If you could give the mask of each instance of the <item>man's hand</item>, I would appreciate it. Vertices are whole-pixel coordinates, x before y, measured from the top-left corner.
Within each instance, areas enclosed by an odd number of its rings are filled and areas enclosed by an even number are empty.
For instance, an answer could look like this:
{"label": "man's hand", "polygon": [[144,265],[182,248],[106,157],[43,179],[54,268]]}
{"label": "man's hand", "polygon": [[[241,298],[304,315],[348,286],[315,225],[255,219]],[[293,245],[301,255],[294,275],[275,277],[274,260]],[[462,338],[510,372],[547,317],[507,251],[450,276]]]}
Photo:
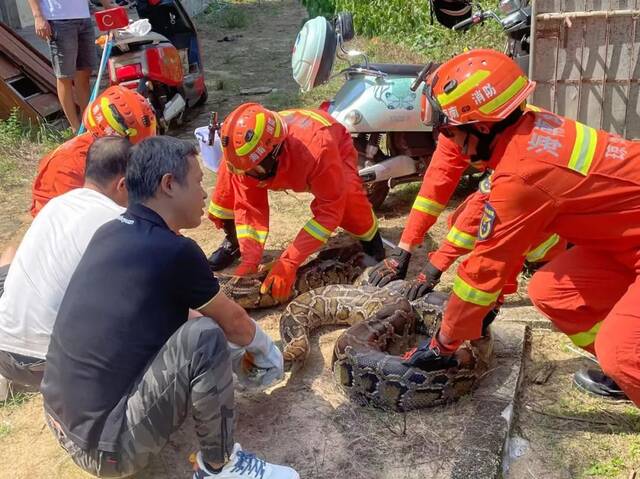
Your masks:
{"label": "man's hand", "polygon": [[42,15],[38,15],[34,17],[35,23],[35,31],[37,36],[45,40],[49,40],[52,36],[52,32],[50,24]]}
{"label": "man's hand", "polygon": [[265,387],[284,378],[284,362],[282,353],[275,345],[273,340],[255,323],[255,336],[251,343],[245,347],[247,353],[243,359],[244,363],[244,368],[252,372],[245,378],[252,382],[260,386]]}
{"label": "man's hand", "polygon": [[431,292],[438,283],[442,272],[436,268],[428,261],[424,269],[415,279],[411,281],[405,286],[404,293],[408,300],[412,301],[423,296],[429,292]]}
{"label": "man's hand", "polygon": [[260,291],[261,294],[270,294],[275,299],[280,302],[286,301],[291,295],[293,286],[295,282],[298,266],[288,261],[281,258],[274,264],[262,285]]}
{"label": "man's hand", "polygon": [[374,286],[382,287],[394,280],[405,279],[411,256],[411,253],[400,248],[396,247],[391,254],[372,269],[369,278],[369,283]]}
{"label": "man's hand", "polygon": [[414,367],[427,371],[433,371],[445,369],[458,366],[458,361],[453,357],[453,352],[448,351],[446,355],[442,353],[437,340],[435,339],[423,342],[420,346],[409,351],[403,356],[403,364],[407,366]]}
{"label": "man's hand", "polygon": [[282,380],[284,376],[283,361],[282,354],[272,342],[270,350],[266,355],[252,353],[232,343],[229,343],[231,353],[232,365],[233,370],[237,377],[240,384],[244,387],[256,390],[262,389],[267,387]]}

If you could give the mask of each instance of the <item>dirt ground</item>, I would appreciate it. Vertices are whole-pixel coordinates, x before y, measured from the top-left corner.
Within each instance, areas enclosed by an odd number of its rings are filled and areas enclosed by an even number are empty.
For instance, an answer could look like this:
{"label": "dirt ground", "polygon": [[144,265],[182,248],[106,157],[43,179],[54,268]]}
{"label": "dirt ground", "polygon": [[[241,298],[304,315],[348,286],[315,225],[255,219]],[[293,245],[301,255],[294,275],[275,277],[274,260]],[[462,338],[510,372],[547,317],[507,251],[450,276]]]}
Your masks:
{"label": "dirt ground", "polygon": [[[471,398],[451,406],[402,415],[379,412],[354,405],[336,388],[330,372],[331,350],[340,331],[325,331],[313,337],[311,356],[303,373],[262,394],[237,394],[237,441],[269,460],[294,466],[304,478],[347,477],[373,479],[448,477],[470,410]],[[613,404],[583,396],[571,388],[572,373],[586,361],[571,349],[565,337],[543,328],[532,332],[515,432],[521,440],[513,450],[514,459],[504,477],[513,478],[576,478],[585,477],[631,478],[640,467],[640,416],[637,409],[628,404]],[[191,139],[193,129],[208,122],[209,112],[217,109],[223,116],[242,101],[260,101],[274,108],[317,104],[329,95],[337,82],[301,98],[291,77],[290,54],[295,35],[307,14],[297,1],[245,1],[197,19],[210,94],[208,104],[193,114],[190,121],[173,134]],[[0,408],[0,479],[40,478],[88,478],[66,457],[42,422],[42,397],[36,395],[26,398],[20,396]],[[307,219],[310,195],[278,192],[271,195],[272,213],[267,255],[273,257],[284,248]],[[192,425],[188,420],[150,467],[136,476],[140,478],[189,478],[189,454],[197,449]],[[379,213],[382,236],[397,243],[418,185],[395,188]],[[12,197],[0,213],[0,247],[19,237],[26,227],[24,212],[29,202],[28,180],[22,187],[12,188]],[[527,301],[524,281],[518,294],[510,297],[500,317],[504,319],[542,320]],[[462,190],[430,233],[411,265],[410,275],[418,271],[427,251],[434,248],[446,233],[445,218],[464,194]],[[418,61],[415,55],[376,40],[366,43],[377,60]],[[206,219],[200,227],[188,233],[209,254],[223,238]],[[258,313],[254,316],[271,336],[278,339],[278,309]],[[265,95],[242,96],[239,89],[269,87],[275,90]],[[443,275],[440,289],[449,289],[454,269]],[[213,187],[215,175],[207,174],[207,186]],[[549,371],[550,375],[544,384],[535,383]],[[220,25],[235,25],[240,28],[224,28]]]}

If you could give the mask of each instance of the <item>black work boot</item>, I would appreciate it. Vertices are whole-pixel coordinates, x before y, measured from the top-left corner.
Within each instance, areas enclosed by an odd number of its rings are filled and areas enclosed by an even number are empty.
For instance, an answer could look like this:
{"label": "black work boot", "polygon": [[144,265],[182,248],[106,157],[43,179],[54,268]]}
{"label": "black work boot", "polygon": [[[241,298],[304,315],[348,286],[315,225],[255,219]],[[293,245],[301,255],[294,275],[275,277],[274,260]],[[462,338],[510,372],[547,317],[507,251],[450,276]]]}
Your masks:
{"label": "black work boot", "polygon": [[384,247],[380,233],[378,230],[370,241],[361,241],[364,253],[369,257],[373,259],[372,265],[376,264],[384,259],[386,255]]}
{"label": "black work boot", "polygon": [[482,326],[482,336],[484,337],[488,335],[488,328],[493,322],[496,318],[499,313],[502,303],[496,303],[495,307],[487,313],[483,319]]}
{"label": "black work boot", "polygon": [[233,220],[223,220],[223,230],[225,234],[225,238],[219,248],[217,249],[209,256],[208,261],[212,271],[219,271],[231,265],[236,259],[240,258],[240,251],[235,228],[235,224]]}
{"label": "black work boot", "polygon": [[627,396],[622,390],[611,378],[607,376],[599,369],[583,368],[576,372],[574,376],[574,385],[579,389],[584,392],[604,398],[618,400],[628,400]]}

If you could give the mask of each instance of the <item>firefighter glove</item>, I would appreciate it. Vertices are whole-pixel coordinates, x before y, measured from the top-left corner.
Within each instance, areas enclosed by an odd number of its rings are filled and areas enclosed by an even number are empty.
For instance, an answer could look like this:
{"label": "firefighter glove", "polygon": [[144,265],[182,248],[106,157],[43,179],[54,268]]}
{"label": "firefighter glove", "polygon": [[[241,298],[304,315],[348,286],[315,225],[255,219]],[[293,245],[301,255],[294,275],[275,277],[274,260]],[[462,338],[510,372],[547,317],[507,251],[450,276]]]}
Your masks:
{"label": "firefighter glove", "polygon": [[411,253],[400,248],[396,247],[388,257],[376,265],[372,270],[369,277],[369,283],[374,286],[383,287],[390,282],[396,280],[405,278],[411,257]]}
{"label": "firefighter glove", "polygon": [[458,366],[458,362],[453,355],[453,352],[442,353],[438,341],[434,338],[433,340],[429,339],[421,344],[419,347],[409,351],[403,356],[403,364],[410,367],[415,367],[427,371],[433,371],[446,369]]}
{"label": "firefighter glove", "polygon": [[419,273],[417,277],[413,280],[408,282],[404,289],[404,294],[410,302],[417,299],[432,291],[439,281],[442,272],[439,270],[428,261],[427,264],[423,271]]}
{"label": "firefighter glove", "polygon": [[261,294],[270,294],[276,300],[280,302],[286,301],[290,297],[295,282],[298,265],[293,263],[286,259],[280,258],[273,266],[262,284],[260,291]]}

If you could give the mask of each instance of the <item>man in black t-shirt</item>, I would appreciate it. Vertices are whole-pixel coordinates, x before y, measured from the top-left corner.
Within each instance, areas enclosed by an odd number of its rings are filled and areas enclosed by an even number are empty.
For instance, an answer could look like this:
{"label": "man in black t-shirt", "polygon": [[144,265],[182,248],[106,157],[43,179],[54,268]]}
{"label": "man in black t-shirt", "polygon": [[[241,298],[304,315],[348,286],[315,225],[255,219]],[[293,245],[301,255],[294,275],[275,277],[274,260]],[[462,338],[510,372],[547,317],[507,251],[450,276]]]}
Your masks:
{"label": "man in black t-shirt", "polygon": [[[282,356],[271,340],[239,306],[224,295],[209,268],[206,256],[194,241],[179,234],[179,230],[199,226],[206,194],[201,185],[202,175],[193,145],[171,137],[156,137],[145,140],[134,147],[125,173],[130,205],[125,214],[97,229],[72,277],[60,307],[51,338],[42,388],[47,422],[75,463],[90,473],[104,477],[125,477],[146,466],[151,455],[158,453],[185,418],[190,404],[201,449],[197,456],[195,478],[239,478],[294,479],[299,477],[293,469],[268,463],[242,450],[233,440],[233,387],[228,340],[247,349],[257,367],[265,369],[270,378],[282,377]],[[186,320],[196,312],[202,313],[198,319]]]}

